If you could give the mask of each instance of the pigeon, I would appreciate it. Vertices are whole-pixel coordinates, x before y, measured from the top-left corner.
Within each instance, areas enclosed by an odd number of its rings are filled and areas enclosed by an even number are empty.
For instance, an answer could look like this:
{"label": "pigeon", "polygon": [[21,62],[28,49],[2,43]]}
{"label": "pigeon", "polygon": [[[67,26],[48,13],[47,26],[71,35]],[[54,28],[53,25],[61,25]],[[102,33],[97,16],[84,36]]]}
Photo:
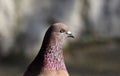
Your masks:
{"label": "pigeon", "polygon": [[74,38],[74,37],[70,31],[69,30],[68,26],[62,23],[55,23],[51,25],[48,29],[44,37],[42,45],[40,50],[38,54],[32,62],[28,67],[23,76],[69,76],[68,72],[66,68],[65,61],[64,63],[64,58],[62,48],[63,43],[64,43],[66,38],[70,38],[68,37]]}

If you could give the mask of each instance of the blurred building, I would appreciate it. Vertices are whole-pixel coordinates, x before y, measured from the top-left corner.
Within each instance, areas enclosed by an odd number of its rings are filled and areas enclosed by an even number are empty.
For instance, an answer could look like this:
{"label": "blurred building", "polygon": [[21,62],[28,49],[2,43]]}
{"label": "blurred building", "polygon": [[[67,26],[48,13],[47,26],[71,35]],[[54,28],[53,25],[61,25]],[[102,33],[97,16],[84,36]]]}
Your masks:
{"label": "blurred building", "polygon": [[0,0],[0,52],[1,52],[3,56],[4,53],[4,55],[8,53],[8,51],[10,48],[10,46],[11,48],[14,43],[15,38],[14,37],[15,32],[16,20],[15,4],[16,3],[12,0]]}
{"label": "blurred building", "polygon": [[89,4],[90,8],[88,14],[89,12],[89,18],[92,28],[93,26],[94,32],[99,36],[106,37],[110,38],[108,37],[120,37],[120,20],[119,22],[120,16],[120,7],[119,9],[120,5],[120,0],[89,0],[90,6]]}

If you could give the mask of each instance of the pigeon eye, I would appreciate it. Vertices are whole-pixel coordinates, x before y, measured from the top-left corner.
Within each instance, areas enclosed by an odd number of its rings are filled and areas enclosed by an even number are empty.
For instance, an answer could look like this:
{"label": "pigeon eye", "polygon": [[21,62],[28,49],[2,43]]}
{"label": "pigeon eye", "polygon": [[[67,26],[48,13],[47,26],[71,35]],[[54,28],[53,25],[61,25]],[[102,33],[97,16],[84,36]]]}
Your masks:
{"label": "pigeon eye", "polygon": [[60,33],[64,33],[65,31],[66,30],[62,29],[61,28]]}

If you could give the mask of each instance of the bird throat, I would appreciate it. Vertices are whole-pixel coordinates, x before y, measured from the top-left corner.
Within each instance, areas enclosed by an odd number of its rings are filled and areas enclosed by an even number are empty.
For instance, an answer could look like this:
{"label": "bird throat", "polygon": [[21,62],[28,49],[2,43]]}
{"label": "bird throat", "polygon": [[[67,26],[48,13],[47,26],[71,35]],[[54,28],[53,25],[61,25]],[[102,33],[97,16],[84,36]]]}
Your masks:
{"label": "bird throat", "polygon": [[[44,62],[45,64],[44,64],[44,69],[46,69],[46,70],[66,70],[66,66],[65,67],[64,58],[63,58],[63,53],[61,48],[62,46],[60,44],[53,44],[53,45],[51,44],[51,46],[48,46],[48,48],[46,49],[46,52],[45,52],[44,57],[45,59],[44,59]],[[55,45],[53,46],[53,45]],[[60,46],[61,46],[61,47]]]}

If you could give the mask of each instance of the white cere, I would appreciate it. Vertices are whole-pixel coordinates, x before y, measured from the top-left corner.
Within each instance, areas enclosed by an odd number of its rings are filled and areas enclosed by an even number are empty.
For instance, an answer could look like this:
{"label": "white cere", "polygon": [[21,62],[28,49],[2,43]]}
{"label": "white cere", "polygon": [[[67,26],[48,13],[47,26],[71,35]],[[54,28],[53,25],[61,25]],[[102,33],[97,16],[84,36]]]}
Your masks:
{"label": "white cere", "polygon": [[68,30],[67,34],[71,34],[70,30],[69,32]]}

